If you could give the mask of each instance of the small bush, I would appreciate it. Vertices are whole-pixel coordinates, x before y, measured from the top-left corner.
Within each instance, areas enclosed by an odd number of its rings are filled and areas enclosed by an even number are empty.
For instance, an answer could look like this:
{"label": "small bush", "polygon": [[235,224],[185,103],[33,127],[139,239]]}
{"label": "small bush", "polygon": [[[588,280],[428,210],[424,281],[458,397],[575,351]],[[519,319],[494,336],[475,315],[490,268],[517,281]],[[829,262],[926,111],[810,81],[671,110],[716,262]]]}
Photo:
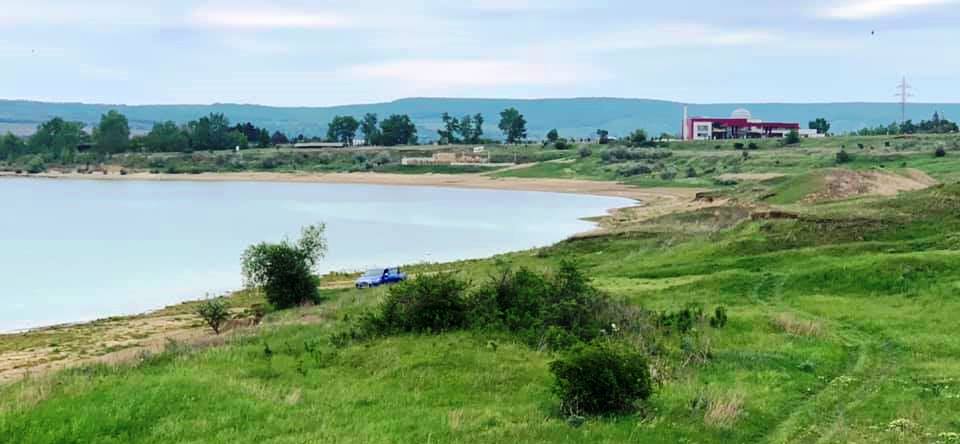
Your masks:
{"label": "small bush", "polygon": [[464,328],[467,324],[467,315],[468,309],[465,297],[466,282],[449,273],[441,273],[432,275],[422,275],[390,288],[387,298],[379,308],[380,312],[367,319],[369,333],[384,335],[408,332],[423,333],[437,333]]}
{"label": "small bush", "polygon": [[588,147],[583,147],[578,150],[578,154],[580,158],[587,158],[592,156],[592,150]]}
{"label": "small bush", "polygon": [[640,175],[644,175],[652,173],[652,169],[648,166],[643,164],[635,163],[624,165],[617,170],[617,174],[620,176],[628,177]]}
{"label": "small bush", "polygon": [[673,312],[666,311],[661,313],[658,317],[657,323],[659,327],[668,331],[674,330],[680,333],[686,333],[693,329],[703,318],[703,311],[701,307],[694,304],[689,304],[683,309]]}
{"label": "small bush", "polygon": [[841,164],[848,163],[852,161],[852,156],[851,156],[844,150],[840,150],[836,155],[836,162],[837,164]]}
{"label": "small bush", "polygon": [[935,151],[935,157],[939,158],[944,157],[946,156],[946,152],[944,148],[942,147],[938,147]]}
{"label": "small bush", "polygon": [[728,318],[727,315],[727,310],[723,305],[716,307],[713,317],[711,317],[710,322],[711,327],[719,329],[723,328],[727,323]]}
{"label": "small bush", "polygon": [[758,150],[759,148],[759,146],[754,142],[750,142],[747,147],[750,150]]}
{"label": "small bush", "polygon": [[660,173],[660,179],[665,181],[669,181],[675,179],[677,175],[678,174],[674,171],[670,170],[665,170]]}
{"label": "small bush", "polygon": [[689,166],[686,171],[686,177],[689,178],[696,178],[698,175],[696,170],[693,166]]}
{"label": "small bush", "polygon": [[650,375],[646,358],[640,353],[612,344],[592,344],[576,348],[567,356],[551,363],[549,368],[556,378],[554,390],[561,400],[562,408],[566,413],[574,415],[582,414],[599,415],[630,412],[635,410],[639,402],[648,399],[652,392]]}
{"label": "small bush", "polygon": [[26,170],[30,174],[36,174],[44,172],[47,170],[47,166],[40,155],[35,155],[28,160],[25,166]]}
{"label": "small bush", "polygon": [[734,149],[737,150],[743,150],[745,146],[743,143],[737,142],[735,143],[734,144]]}
{"label": "small bush", "polygon": [[573,148],[574,146],[573,144],[564,139],[560,139],[554,143],[554,148],[558,150],[568,150]]}
{"label": "small bush", "polygon": [[201,317],[214,332],[219,335],[223,325],[229,318],[229,313],[223,300],[219,298],[203,301],[197,309],[197,315]]}

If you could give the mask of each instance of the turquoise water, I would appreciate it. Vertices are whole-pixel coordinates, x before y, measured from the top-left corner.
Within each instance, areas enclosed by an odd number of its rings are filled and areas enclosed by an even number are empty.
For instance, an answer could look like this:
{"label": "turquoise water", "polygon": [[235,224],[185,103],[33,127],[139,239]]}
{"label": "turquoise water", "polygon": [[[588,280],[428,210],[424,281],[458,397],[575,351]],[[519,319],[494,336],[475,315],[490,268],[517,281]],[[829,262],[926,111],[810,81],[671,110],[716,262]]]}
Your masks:
{"label": "turquoise water", "polygon": [[0,178],[0,332],[141,312],[242,287],[239,260],[244,248],[253,243],[297,236],[302,225],[326,222],[329,252],[317,271],[354,270],[422,262],[484,257],[499,253],[547,245],[593,227],[579,218],[604,214],[607,209],[632,204],[628,199],[549,193],[360,185],[243,182],[82,181]]}

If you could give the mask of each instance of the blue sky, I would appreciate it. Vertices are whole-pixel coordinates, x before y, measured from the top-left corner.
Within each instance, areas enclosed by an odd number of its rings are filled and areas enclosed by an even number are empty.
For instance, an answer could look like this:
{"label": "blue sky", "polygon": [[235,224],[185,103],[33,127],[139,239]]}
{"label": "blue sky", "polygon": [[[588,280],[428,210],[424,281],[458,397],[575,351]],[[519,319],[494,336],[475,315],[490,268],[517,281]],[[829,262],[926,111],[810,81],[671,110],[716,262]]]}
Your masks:
{"label": "blue sky", "polygon": [[675,1],[671,2],[546,0],[389,1],[385,0],[325,1],[116,1],[0,0],[0,98],[139,104],[228,102],[311,106],[376,102],[411,96],[527,98],[599,96],[665,99],[698,103],[751,102],[893,101],[896,84],[904,74],[914,86],[915,101],[960,103],[960,0]]}

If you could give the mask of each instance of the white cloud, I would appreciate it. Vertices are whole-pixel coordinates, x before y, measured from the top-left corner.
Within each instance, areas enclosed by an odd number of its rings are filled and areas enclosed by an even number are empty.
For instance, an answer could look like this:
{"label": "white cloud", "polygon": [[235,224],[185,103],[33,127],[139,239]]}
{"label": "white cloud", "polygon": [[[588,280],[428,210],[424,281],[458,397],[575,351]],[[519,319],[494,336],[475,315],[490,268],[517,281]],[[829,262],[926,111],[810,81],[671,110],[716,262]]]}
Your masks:
{"label": "white cloud", "polygon": [[854,0],[843,2],[837,5],[830,6],[820,11],[819,15],[825,18],[843,20],[862,20],[895,15],[915,9],[956,3],[958,0]]}
{"label": "white cloud", "polygon": [[590,76],[577,66],[559,65],[548,63],[529,62],[506,60],[445,60],[422,59],[418,60],[403,60],[355,66],[346,69],[347,75],[439,88],[470,87],[521,86],[529,85],[546,86],[569,85]]}
{"label": "white cloud", "polygon": [[581,43],[572,45],[583,49],[602,50],[649,49],[659,48],[704,47],[742,46],[770,43],[777,41],[781,38],[775,33],[761,29],[723,29],[701,24],[689,24],[672,24],[658,25],[632,30],[600,34],[594,37],[584,37]]}
{"label": "white cloud", "polygon": [[334,28],[346,26],[350,22],[347,17],[339,14],[327,12],[313,12],[277,9],[246,9],[240,10],[221,8],[202,8],[191,11],[190,22],[197,25],[219,27],[252,28],[299,28],[303,29],[324,28]]}

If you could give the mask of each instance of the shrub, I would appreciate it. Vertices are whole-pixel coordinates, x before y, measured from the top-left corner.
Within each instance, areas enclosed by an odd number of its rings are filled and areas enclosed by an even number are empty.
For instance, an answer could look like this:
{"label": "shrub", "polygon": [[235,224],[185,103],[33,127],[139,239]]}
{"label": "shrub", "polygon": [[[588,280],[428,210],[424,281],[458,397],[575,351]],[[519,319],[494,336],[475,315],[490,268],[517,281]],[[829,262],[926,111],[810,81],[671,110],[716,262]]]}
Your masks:
{"label": "shrub", "polygon": [[675,171],[669,170],[665,170],[660,173],[660,176],[661,180],[668,181],[675,179],[677,174]]}
{"label": "shrub", "polygon": [[692,166],[689,166],[686,171],[686,177],[689,178],[694,178],[698,176],[696,169]]}
{"label": "shrub", "polygon": [[743,143],[737,142],[735,143],[734,144],[734,149],[737,150],[743,150],[745,146],[744,145]]}
{"label": "shrub", "polygon": [[43,159],[40,155],[35,155],[28,160],[25,166],[26,171],[30,174],[36,174],[41,173],[47,170],[46,164]]}
{"label": "shrub", "polygon": [[797,130],[791,130],[787,135],[784,140],[785,145],[790,145],[799,144],[801,141],[799,133]]}
{"label": "shrub", "polygon": [[759,146],[754,142],[750,142],[747,147],[750,150],[758,150],[759,148]]}
{"label": "shrub", "polygon": [[515,271],[507,265],[501,265],[500,271],[469,296],[470,324],[475,328],[504,329],[520,333],[531,343],[537,343],[555,348],[565,348],[579,341],[588,341],[598,336],[608,322],[602,318],[608,304],[606,297],[589,283],[589,279],[572,261],[562,261],[556,273],[544,275],[523,267]]}
{"label": "shrub", "polygon": [[248,287],[261,287],[264,291],[268,302],[278,309],[284,309],[310,302],[319,302],[319,295],[312,269],[325,254],[327,245],[323,235],[325,225],[308,226],[303,229],[301,239],[295,243],[285,240],[277,244],[262,243],[250,246],[242,255],[242,268],[245,282]]}
{"label": "shrub", "polygon": [[840,150],[836,155],[836,163],[839,164],[848,163],[852,161],[852,156],[851,156],[844,150]]}
{"label": "shrub", "polygon": [[716,307],[713,317],[710,319],[710,323],[711,327],[720,329],[726,325],[728,319],[727,315],[727,311],[725,307],[721,305]]}
{"label": "shrub", "polygon": [[560,139],[554,143],[554,147],[558,150],[567,150],[571,149],[575,146],[564,139]]}
{"label": "shrub", "polygon": [[222,325],[229,319],[229,313],[223,300],[219,298],[205,301],[201,303],[196,312],[216,334],[220,334]]}
{"label": "shrub", "polygon": [[587,158],[592,156],[592,150],[588,147],[583,147],[578,150],[579,157],[582,158]]}
{"label": "shrub", "polygon": [[637,163],[628,164],[621,167],[617,170],[617,174],[621,176],[627,177],[640,175],[644,175],[652,173],[652,169],[646,165]]}
{"label": "shrub", "polygon": [[665,311],[659,315],[657,323],[659,327],[669,330],[675,330],[681,333],[686,333],[693,329],[696,325],[703,317],[703,312],[701,307],[695,304],[689,304],[681,310],[673,312]]}
{"label": "shrub", "polygon": [[638,402],[645,400],[652,394],[652,390],[647,360],[642,354],[614,344],[592,344],[576,348],[567,356],[551,363],[549,368],[555,377],[554,391],[560,397],[563,411],[573,415],[582,414],[599,415],[634,411]]}
{"label": "shrub", "polygon": [[938,147],[935,151],[935,157],[939,157],[938,158],[947,156],[946,155],[946,152],[944,148],[942,147]]}
{"label": "shrub", "polygon": [[601,155],[601,159],[606,163],[615,163],[628,161],[645,160],[658,160],[671,157],[673,152],[665,150],[631,149],[620,147],[604,151]]}
{"label": "shrub", "polygon": [[437,333],[459,329],[466,326],[468,309],[465,296],[466,282],[449,273],[422,275],[390,288],[387,298],[379,308],[379,313],[368,318],[368,333],[374,333],[383,335],[407,332],[426,333]]}

